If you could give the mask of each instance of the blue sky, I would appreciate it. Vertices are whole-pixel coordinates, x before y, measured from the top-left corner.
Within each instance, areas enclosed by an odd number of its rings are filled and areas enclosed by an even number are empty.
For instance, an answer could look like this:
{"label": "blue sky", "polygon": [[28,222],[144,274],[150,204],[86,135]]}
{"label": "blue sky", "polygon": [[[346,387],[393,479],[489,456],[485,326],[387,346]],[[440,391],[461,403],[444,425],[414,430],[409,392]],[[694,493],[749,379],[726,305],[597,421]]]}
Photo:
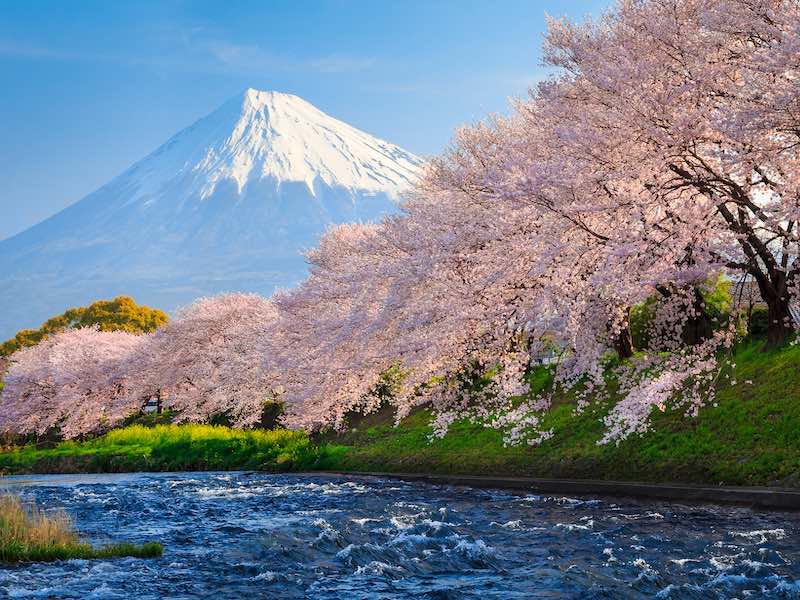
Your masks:
{"label": "blue sky", "polygon": [[55,2],[4,1],[0,5],[0,202],[0,239],[13,235],[83,197],[156,148],[162,142],[247,87],[297,93],[331,115],[421,155],[435,154],[446,145],[455,127],[507,109],[509,97],[524,95],[529,85],[544,76],[539,51],[546,13],[580,19],[587,14],[599,15],[609,0],[486,0],[268,1]]}

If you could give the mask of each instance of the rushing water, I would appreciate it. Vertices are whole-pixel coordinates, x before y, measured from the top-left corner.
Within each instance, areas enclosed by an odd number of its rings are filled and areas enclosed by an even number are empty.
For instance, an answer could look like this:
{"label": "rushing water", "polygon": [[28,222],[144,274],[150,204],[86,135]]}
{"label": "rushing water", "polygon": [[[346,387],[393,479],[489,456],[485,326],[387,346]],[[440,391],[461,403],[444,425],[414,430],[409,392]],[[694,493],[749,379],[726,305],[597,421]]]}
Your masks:
{"label": "rushing water", "polygon": [[11,477],[5,480],[26,498],[34,498],[42,507],[63,507],[76,517],[78,528],[94,543],[157,540],[165,545],[164,557],[154,560],[71,561],[0,568],[0,593],[10,597],[77,598],[482,598],[800,598],[800,514],[757,511],[736,507],[692,506],[670,503],[571,499],[409,483],[381,479],[247,473],[158,474]]}

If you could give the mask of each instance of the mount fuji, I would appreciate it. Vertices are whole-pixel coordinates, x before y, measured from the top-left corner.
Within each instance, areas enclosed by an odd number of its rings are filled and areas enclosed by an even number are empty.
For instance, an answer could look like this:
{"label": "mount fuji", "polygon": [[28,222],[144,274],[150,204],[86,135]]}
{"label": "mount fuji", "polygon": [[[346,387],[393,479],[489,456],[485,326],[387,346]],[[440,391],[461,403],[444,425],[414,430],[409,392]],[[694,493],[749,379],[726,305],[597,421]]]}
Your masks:
{"label": "mount fuji", "polygon": [[133,295],[137,301],[168,310],[204,295],[231,290],[270,294],[278,287],[288,287],[300,281],[307,272],[302,250],[313,246],[329,224],[373,220],[397,210],[400,194],[417,180],[422,161],[411,153],[331,117],[295,95],[249,89],[183,131],[104,186],[59,213],[0,244],[0,336],[7,337],[22,327],[37,326],[45,319],[70,307],[121,294]]}

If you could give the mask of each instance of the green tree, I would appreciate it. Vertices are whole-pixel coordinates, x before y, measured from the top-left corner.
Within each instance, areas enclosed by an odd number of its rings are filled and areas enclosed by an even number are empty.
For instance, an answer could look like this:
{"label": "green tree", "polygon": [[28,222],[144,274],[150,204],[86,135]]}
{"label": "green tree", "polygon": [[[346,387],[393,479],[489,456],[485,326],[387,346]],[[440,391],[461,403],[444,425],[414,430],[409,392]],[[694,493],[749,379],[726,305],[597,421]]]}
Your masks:
{"label": "green tree", "polygon": [[168,321],[168,316],[163,311],[138,304],[129,296],[119,296],[111,300],[100,300],[87,307],[70,308],[62,314],[48,319],[40,328],[21,330],[12,338],[0,345],[0,356],[7,356],[22,348],[35,345],[50,335],[70,329],[95,326],[104,331],[124,331],[135,334],[140,334],[153,332]]}

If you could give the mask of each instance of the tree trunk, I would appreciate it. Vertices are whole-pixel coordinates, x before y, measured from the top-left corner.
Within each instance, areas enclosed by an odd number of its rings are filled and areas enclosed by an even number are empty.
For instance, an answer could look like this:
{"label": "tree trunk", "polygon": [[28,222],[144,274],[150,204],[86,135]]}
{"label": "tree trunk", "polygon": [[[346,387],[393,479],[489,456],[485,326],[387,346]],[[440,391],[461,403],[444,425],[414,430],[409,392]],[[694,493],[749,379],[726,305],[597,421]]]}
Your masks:
{"label": "tree trunk", "polygon": [[628,309],[628,314],[625,318],[622,330],[614,341],[614,348],[620,360],[624,360],[633,356],[635,349],[631,332],[629,319],[630,309]]}
{"label": "tree trunk", "polygon": [[693,292],[694,296],[693,303],[694,314],[686,320],[682,336],[684,343],[690,346],[696,345],[710,338],[713,333],[713,324],[709,315],[703,305],[704,302],[702,294],[699,288],[695,287]]}
{"label": "tree trunk", "polygon": [[794,330],[785,275],[781,272],[771,274],[770,281],[763,277],[756,277],[760,293],[767,305],[768,313],[767,339],[763,351],[782,345]]}
{"label": "tree trunk", "polygon": [[793,331],[792,318],[788,303],[785,299],[777,298],[771,298],[767,305],[768,311],[768,319],[767,340],[763,350],[767,350],[782,345]]}

